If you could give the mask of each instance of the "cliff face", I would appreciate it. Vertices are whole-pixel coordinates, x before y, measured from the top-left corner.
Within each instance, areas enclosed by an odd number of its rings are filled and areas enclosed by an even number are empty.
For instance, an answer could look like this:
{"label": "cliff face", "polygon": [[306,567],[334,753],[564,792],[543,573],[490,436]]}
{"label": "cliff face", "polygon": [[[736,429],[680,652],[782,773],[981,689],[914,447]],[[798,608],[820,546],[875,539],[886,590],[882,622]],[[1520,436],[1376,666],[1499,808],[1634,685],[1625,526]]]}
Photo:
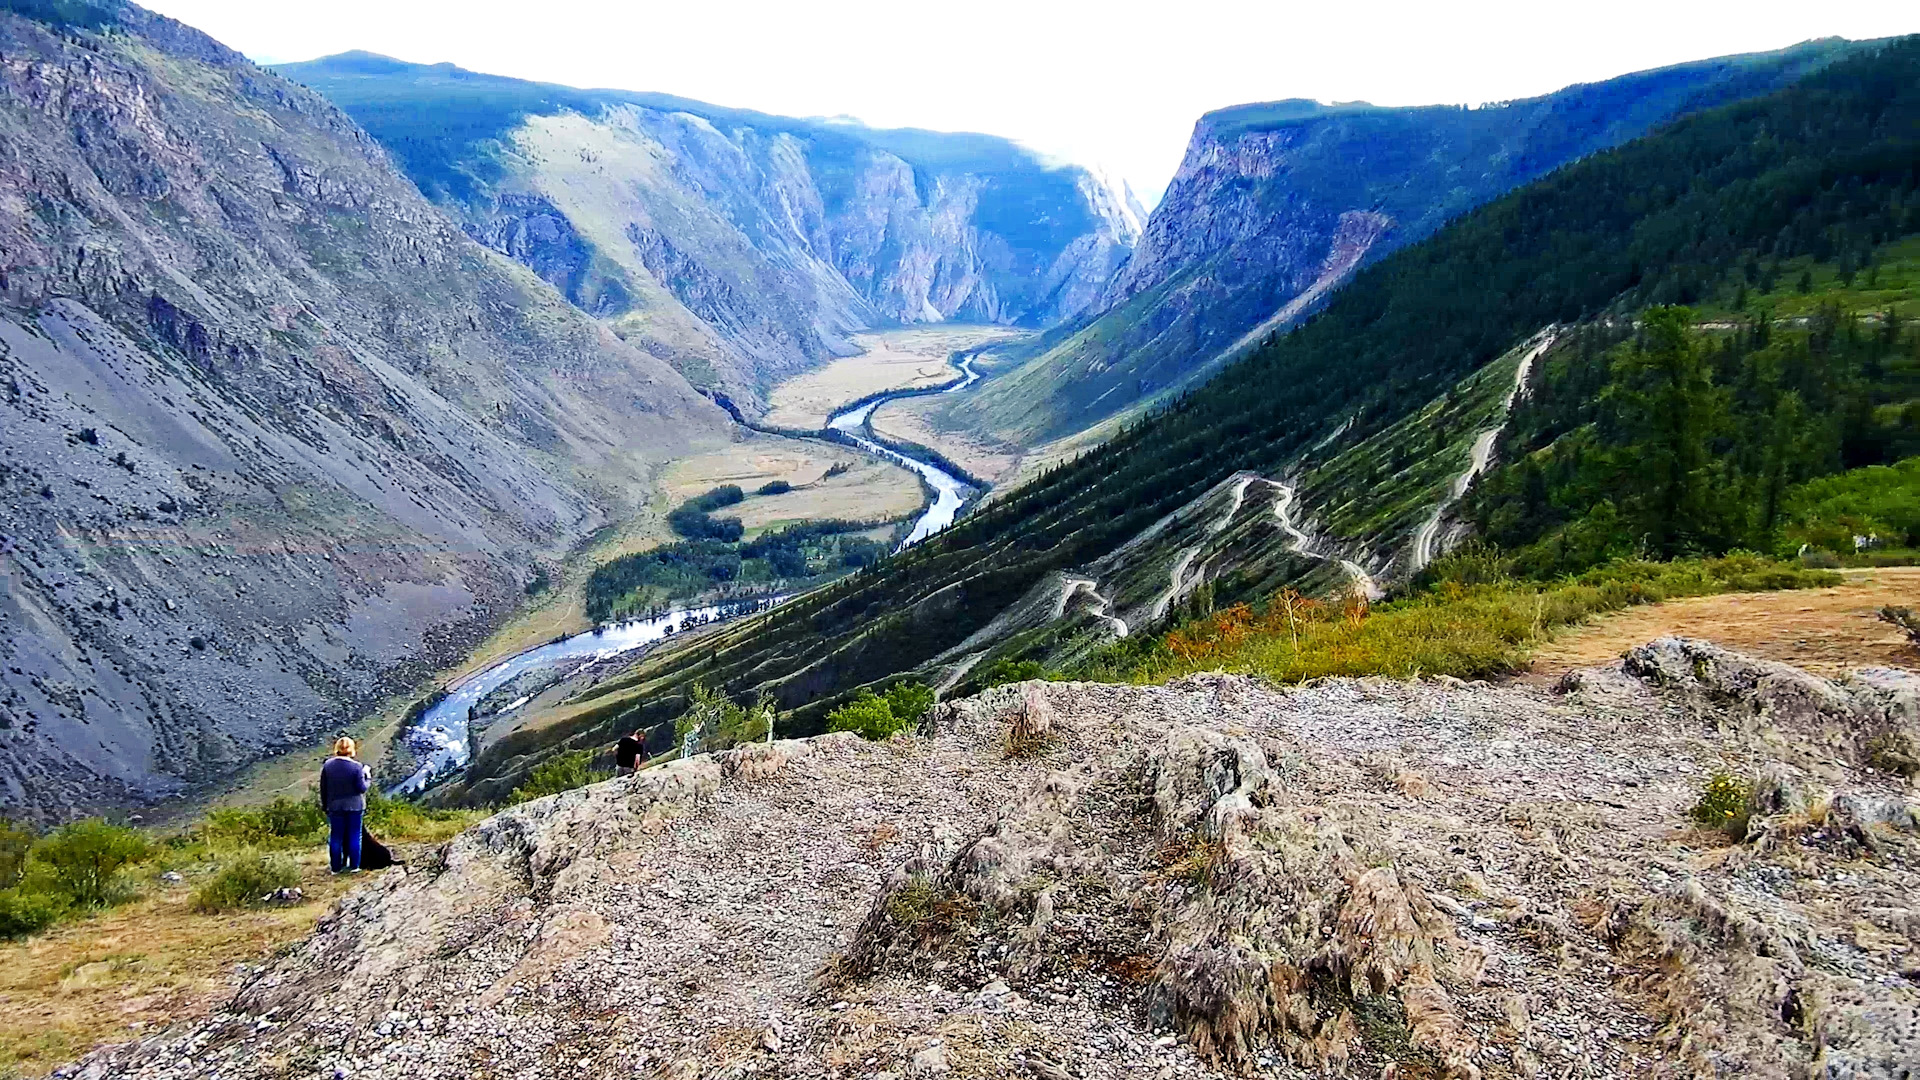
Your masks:
{"label": "cliff face", "polygon": [[[518,598],[534,557],[563,549],[648,490],[647,471],[665,458],[723,434],[727,420],[667,364],[621,343],[519,265],[474,243],[390,166],[386,152],[332,105],[183,26],[126,4],[76,5],[60,27],[0,11],[0,578],[0,815],[51,818],[154,798],[221,775],[288,745],[333,735],[348,718],[468,649]],[[561,232],[532,218],[516,241],[541,252],[562,252]]]}
{"label": "cliff face", "polygon": [[1083,169],[1050,167],[1012,143],[988,136],[880,130],[763,115],[654,94],[576,90],[357,53],[282,67],[282,72],[327,94],[392,147],[421,188],[462,217],[471,236],[527,265],[629,340],[668,358],[695,383],[755,406],[767,385],[851,350],[848,334],[878,324],[965,321],[1047,326],[1077,316],[1098,302],[1138,234],[1138,216],[1125,211],[1125,197]]}
{"label": "cliff face", "polygon": [[1060,437],[1178,391],[1261,337],[1289,326],[1366,262],[1427,236],[1450,218],[1585,155],[1628,141],[1675,117],[1779,88],[1854,46],[1827,40],[1777,52],[1699,62],[1571,88],[1544,97],[1473,109],[1447,106],[1396,108],[1289,101],[1233,107],[1200,119],[1184,159],[1126,265],[1117,271],[1080,331],[955,407],[955,421],[1027,446]]}

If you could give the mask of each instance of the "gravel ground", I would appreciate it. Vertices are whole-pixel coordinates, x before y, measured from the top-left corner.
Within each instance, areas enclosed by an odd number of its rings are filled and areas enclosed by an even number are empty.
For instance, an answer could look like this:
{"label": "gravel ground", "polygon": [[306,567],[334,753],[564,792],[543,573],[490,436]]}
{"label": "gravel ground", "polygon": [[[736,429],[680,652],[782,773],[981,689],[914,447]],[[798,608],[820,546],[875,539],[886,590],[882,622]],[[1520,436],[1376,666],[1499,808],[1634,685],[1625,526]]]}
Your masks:
{"label": "gravel ground", "polygon": [[[925,734],[872,745],[843,734],[734,749],[512,808],[455,839],[432,861],[358,889],[304,944],[250,975],[230,1006],[212,1017],[91,1056],[63,1076],[357,1078],[631,1076],[1307,1076],[1911,1075],[1920,1054],[1914,805],[1899,779],[1868,767],[1920,719],[1920,680],[1889,671],[1837,683],[1673,638],[1549,687],[1337,679],[1282,691],[1239,676],[1197,676],[1162,688],[1029,682],[937,707]],[[1744,843],[1686,818],[1709,774],[1724,769],[1760,778]]]}

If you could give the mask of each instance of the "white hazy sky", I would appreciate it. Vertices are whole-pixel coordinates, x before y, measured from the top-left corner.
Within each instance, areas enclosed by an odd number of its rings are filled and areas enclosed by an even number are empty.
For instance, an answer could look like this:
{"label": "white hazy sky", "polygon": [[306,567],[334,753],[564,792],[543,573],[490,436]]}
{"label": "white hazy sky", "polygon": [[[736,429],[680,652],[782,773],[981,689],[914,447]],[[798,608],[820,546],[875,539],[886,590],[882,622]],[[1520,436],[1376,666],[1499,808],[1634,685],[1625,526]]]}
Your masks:
{"label": "white hazy sky", "polygon": [[298,60],[359,48],[418,62],[450,61],[469,69],[578,86],[657,91],[795,117],[851,115],[873,125],[983,131],[1007,136],[1048,154],[1113,170],[1150,204],[1176,169],[1195,118],[1207,110],[1237,103],[1295,97],[1398,105],[1497,101],[1685,60],[1780,47],[1818,36],[1875,37],[1920,31],[1920,7],[1911,0],[1619,0],[1603,5],[1563,0],[1347,3],[1186,0],[1147,5],[1039,0],[767,2],[763,0],[519,0],[141,0],[262,62]]}

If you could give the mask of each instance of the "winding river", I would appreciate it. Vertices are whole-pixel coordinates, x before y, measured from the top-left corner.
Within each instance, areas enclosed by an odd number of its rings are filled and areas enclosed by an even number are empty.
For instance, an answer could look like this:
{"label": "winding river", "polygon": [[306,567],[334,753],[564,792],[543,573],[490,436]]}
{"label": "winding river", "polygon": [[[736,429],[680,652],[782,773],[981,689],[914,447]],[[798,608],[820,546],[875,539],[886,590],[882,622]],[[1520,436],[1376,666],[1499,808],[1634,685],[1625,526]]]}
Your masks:
{"label": "winding river", "polygon": [[[532,648],[508,658],[451,687],[444,698],[427,709],[403,736],[421,764],[411,776],[389,790],[389,794],[419,794],[437,781],[467,766],[472,756],[470,709],[493,691],[521,674],[578,658],[600,659],[656,642],[686,629],[767,609],[785,597],[777,596],[673,611],[659,617],[609,624]],[[520,700],[497,715],[502,715],[525,703]]]}
{"label": "winding river", "polygon": [[[844,435],[863,450],[916,472],[934,490],[934,498],[896,551],[911,546],[950,526],[974,487],[936,465],[895,451],[870,440],[863,435],[873,411],[883,404],[905,397],[920,396],[912,390],[880,397],[835,414],[828,421],[827,427]],[[970,354],[957,361],[962,378],[939,391],[942,395],[959,392],[973,385],[981,377],[974,367],[974,356]]]}
{"label": "winding river", "polygon": [[[473,749],[470,710],[489,694],[521,674],[580,658],[605,658],[662,640],[688,628],[767,609],[784,596],[673,611],[658,617],[606,625],[523,651],[449,688],[446,696],[424,711],[403,737],[421,764],[411,776],[388,791],[392,795],[415,795],[470,764]],[[935,494],[897,550],[904,549],[951,525],[974,487],[940,467],[882,446],[863,435],[872,412],[885,402],[919,394],[907,391],[880,397],[833,415],[827,425],[865,451],[918,473]],[[957,361],[962,378],[938,391],[951,394],[972,386],[979,378],[971,353]],[[497,715],[503,715],[526,703],[519,700]]]}

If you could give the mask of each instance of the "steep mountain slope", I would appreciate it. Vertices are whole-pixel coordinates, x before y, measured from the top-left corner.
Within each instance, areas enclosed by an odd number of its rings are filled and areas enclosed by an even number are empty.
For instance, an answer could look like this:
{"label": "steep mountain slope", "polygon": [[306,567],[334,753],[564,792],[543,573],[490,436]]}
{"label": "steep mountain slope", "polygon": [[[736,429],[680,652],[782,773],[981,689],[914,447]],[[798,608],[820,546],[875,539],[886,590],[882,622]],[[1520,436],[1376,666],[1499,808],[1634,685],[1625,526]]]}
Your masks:
{"label": "steep mountain slope", "polygon": [[1365,263],[1428,235],[1452,217],[1581,157],[1630,140],[1676,117],[1777,89],[1856,47],[1836,38],[1769,53],[1719,58],[1569,88],[1546,96],[1473,109],[1451,106],[1399,108],[1289,101],[1233,107],[1208,114],[1197,123],[1185,159],[1126,266],[1115,276],[1089,324],[951,407],[950,426],[993,431],[1012,443],[1030,446],[1065,436],[1148,401],[1163,400],[1261,339],[1296,322]]}
{"label": "steep mountain slope", "polygon": [[[560,745],[600,745],[616,726],[667,721],[684,709],[686,689],[695,678],[744,697],[766,690],[794,711],[791,728],[805,731],[858,687],[966,663],[958,653],[996,647],[973,637],[1015,608],[1057,610],[1099,623],[1131,601],[1090,570],[1126,552],[1126,581],[1165,581],[1169,599],[1148,605],[1150,617],[1220,574],[1247,564],[1213,539],[1239,533],[1297,559],[1290,572],[1266,559],[1248,582],[1267,587],[1314,572],[1333,586],[1345,558],[1363,556],[1318,543],[1318,522],[1335,520],[1390,536],[1419,528],[1426,500],[1451,487],[1446,464],[1472,458],[1488,426],[1497,423],[1525,354],[1515,350],[1550,328],[1602,313],[1696,299],[1760,251],[1785,259],[1853,233],[1885,240],[1920,232],[1920,36],[1848,58],[1770,97],[1712,110],[1571,166],[1466,215],[1433,237],[1363,270],[1315,319],[1259,348],[1172,407],[997,501],[911,552],[850,580],[611,677],[482,757],[470,791],[485,794]],[[1436,464],[1414,485],[1371,482],[1394,452],[1369,441],[1418,413],[1447,425],[1440,446],[1413,447]],[[1278,488],[1304,486],[1341,502],[1319,507],[1292,495],[1282,516]],[[1093,588],[1066,588],[1072,575],[1093,579]],[[1243,471],[1266,483],[1230,483]]]}
{"label": "steep mountain slope", "polygon": [[148,800],[337,729],[375,700],[466,651],[520,596],[534,555],[556,553],[652,493],[651,471],[665,458],[726,435],[728,419],[665,363],[623,344],[522,267],[472,242],[397,172],[379,145],[321,97],[262,70],[196,31],[126,3],[27,3],[0,12],[0,559],[0,814],[62,818],[82,809]]}
{"label": "steep mountain slope", "polygon": [[752,406],[769,383],[851,350],[845,335],[870,325],[950,320],[1047,325],[1076,316],[1098,301],[1139,233],[1139,210],[1084,169],[1050,166],[1007,140],[981,135],[869,129],[856,124],[793,120],[655,94],[566,88],[351,52],[277,70],[326,94],[392,149],[423,191],[460,215],[469,235],[527,265],[634,343],[660,351],[693,380]]}

